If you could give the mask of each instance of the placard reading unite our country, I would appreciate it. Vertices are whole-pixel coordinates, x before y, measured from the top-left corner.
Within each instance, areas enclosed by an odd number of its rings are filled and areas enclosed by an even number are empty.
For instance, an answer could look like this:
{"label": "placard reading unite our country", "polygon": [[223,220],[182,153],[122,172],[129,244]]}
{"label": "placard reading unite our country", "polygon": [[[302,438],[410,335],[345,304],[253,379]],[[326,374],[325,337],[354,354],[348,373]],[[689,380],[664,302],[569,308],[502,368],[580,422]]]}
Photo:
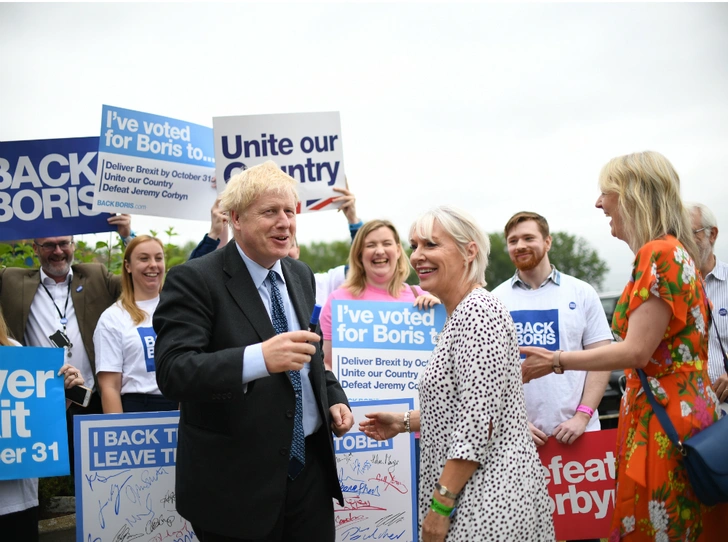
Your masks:
{"label": "placard reading unite our country", "polygon": [[331,201],[341,195],[331,189],[335,187],[346,187],[340,119],[338,112],[321,112],[238,116],[213,118],[218,191],[222,191],[230,177],[252,166],[271,160],[298,182],[299,207],[298,212],[308,212],[337,209],[339,205]]}

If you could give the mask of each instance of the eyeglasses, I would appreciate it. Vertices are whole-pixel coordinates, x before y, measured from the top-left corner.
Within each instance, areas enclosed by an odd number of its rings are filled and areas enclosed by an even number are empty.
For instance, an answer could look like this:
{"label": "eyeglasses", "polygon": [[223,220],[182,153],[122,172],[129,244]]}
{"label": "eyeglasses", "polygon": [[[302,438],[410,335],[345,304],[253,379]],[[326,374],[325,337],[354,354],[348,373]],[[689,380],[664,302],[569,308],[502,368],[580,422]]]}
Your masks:
{"label": "eyeglasses", "polygon": [[63,241],[58,243],[54,243],[50,242],[41,244],[35,243],[38,246],[45,251],[49,252],[54,251],[57,246],[62,250],[68,249],[73,243],[73,241]]}

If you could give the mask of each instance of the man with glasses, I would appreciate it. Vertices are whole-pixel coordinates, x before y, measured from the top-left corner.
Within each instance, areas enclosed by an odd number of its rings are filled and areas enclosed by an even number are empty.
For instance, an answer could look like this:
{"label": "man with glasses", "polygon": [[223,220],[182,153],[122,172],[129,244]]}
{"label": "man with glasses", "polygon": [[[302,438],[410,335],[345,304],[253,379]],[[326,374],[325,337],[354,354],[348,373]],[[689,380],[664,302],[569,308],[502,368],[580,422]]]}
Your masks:
{"label": "man with glasses", "polygon": [[[93,334],[98,320],[103,311],[117,300],[121,291],[121,279],[107,270],[102,264],[73,264],[75,247],[73,235],[33,239],[33,249],[40,263],[40,269],[10,268],[0,269],[0,308],[13,337],[26,346],[51,347],[60,347],[65,349],[65,362],[77,368],[87,385],[96,389],[96,382]],[[76,414],[102,413],[100,395],[95,391],[87,408],[72,404],[67,411],[69,442],[69,455],[73,472],[72,417]],[[118,225],[118,232],[125,244],[132,236],[129,214],[109,217],[109,223]]]}
{"label": "man with glasses", "polygon": [[722,404],[722,410],[728,414],[728,376],[725,371],[722,349],[728,348],[728,264],[717,259],[714,253],[714,247],[718,234],[717,222],[715,216],[708,207],[700,203],[690,203],[686,205],[691,213],[693,233],[699,250],[697,264],[704,279],[707,295],[713,305],[712,310],[713,321],[709,331],[708,373],[713,383],[714,390]]}

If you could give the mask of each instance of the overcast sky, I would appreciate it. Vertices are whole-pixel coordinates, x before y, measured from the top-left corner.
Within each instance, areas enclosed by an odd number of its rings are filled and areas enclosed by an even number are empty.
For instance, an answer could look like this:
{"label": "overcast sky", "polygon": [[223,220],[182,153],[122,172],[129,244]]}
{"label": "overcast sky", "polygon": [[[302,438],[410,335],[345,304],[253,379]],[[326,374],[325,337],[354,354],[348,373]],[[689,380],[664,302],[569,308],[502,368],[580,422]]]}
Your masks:
{"label": "overcast sky", "polygon": [[[267,3],[211,5],[0,4],[0,140],[99,136],[102,103],[210,125],[214,116],[323,111],[341,112],[345,167],[362,219],[383,218],[393,220],[405,238],[412,219],[431,206],[449,202],[470,211],[488,232],[499,230],[515,211],[530,210],[544,214],[554,229],[584,236],[611,266],[604,290],[623,289],[633,258],[626,245],[610,236],[608,221],[595,207],[598,171],[613,156],[650,149],[663,153],[680,173],[684,199],[703,201],[713,209],[724,232],[718,239],[717,256],[728,259],[728,4],[391,5],[375,4],[284,5]],[[348,238],[345,219],[339,212],[300,215],[297,234],[301,243]],[[198,240],[208,229],[208,223],[136,216],[132,224],[139,233],[172,225],[182,234],[177,241]]]}

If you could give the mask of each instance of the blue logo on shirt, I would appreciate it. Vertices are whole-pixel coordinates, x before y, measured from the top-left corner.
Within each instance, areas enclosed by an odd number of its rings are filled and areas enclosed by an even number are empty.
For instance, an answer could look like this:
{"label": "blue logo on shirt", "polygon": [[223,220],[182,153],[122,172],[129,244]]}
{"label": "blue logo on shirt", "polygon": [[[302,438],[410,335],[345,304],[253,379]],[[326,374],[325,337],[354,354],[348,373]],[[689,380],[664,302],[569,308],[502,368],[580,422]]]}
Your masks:
{"label": "blue logo on shirt", "polygon": [[571,310],[575,310],[576,307],[576,303],[572,301],[572,302],[569,303],[569,307]]}
{"label": "blue logo on shirt", "polygon": [[518,337],[519,346],[538,346],[554,351],[558,349],[559,342],[558,309],[550,309],[548,310],[527,310],[511,311],[511,315],[514,321]]}
{"label": "blue logo on shirt", "polygon": [[727,312],[726,308],[722,308],[719,310],[719,314],[722,316],[726,316],[728,314],[728,310]]}
{"label": "blue logo on shirt", "polygon": [[156,338],[156,334],[153,327],[139,327],[137,330],[140,336],[146,364],[147,372],[155,372],[154,351]]}

